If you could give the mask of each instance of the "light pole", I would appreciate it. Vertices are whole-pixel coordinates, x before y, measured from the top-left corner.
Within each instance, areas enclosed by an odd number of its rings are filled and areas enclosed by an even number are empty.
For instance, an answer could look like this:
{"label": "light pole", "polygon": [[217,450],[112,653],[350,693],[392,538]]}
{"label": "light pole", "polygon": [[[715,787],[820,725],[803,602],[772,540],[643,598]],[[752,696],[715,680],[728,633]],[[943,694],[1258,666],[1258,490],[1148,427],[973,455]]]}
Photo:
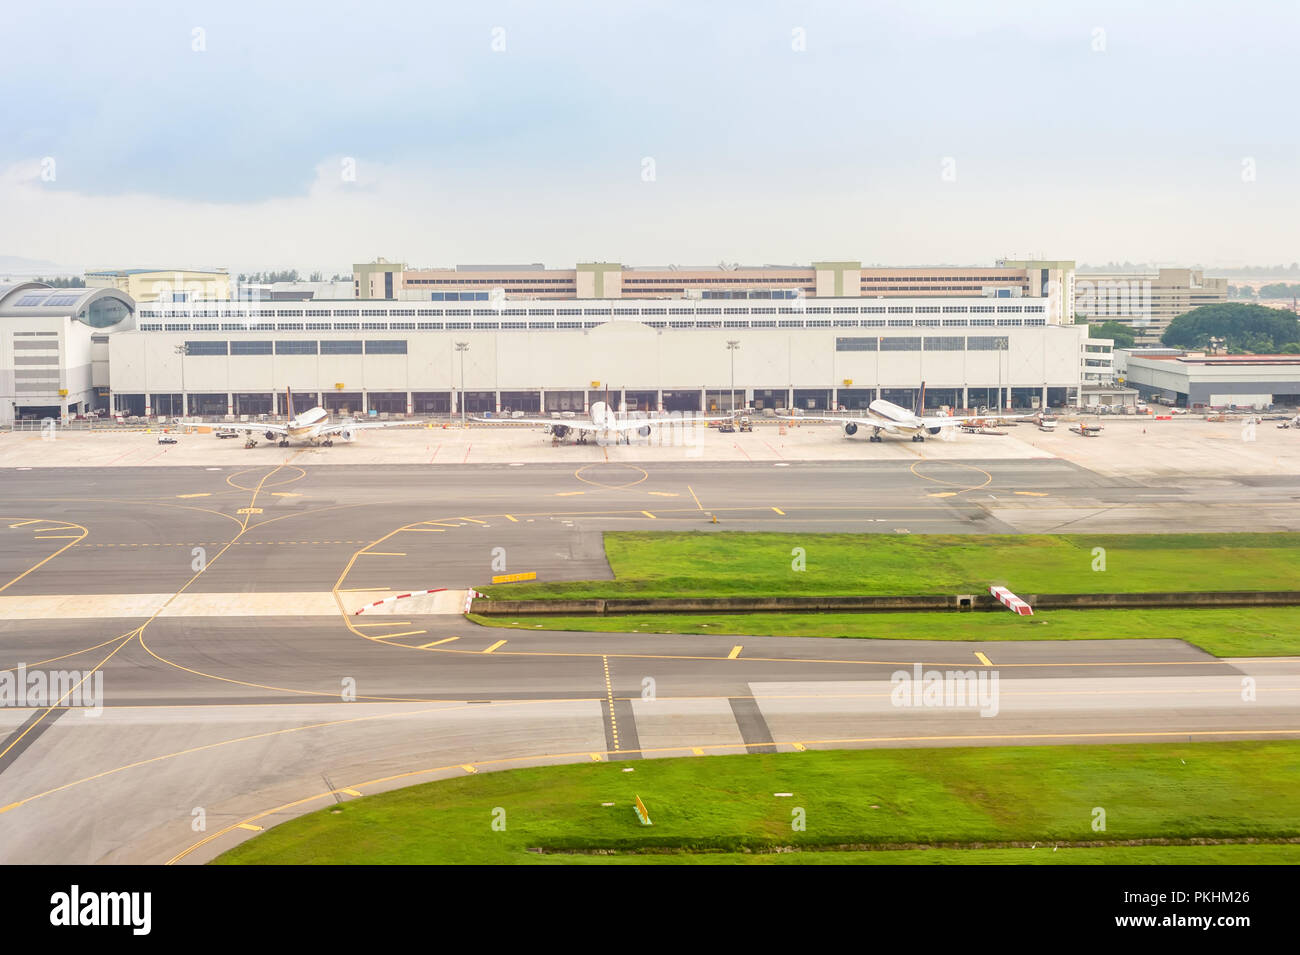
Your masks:
{"label": "light pole", "polygon": [[735,409],[734,364],[735,352],[739,347],[741,343],[737,340],[728,340],[726,344],[730,355],[731,378],[730,385],[731,390],[730,401],[730,410],[734,416]]}
{"label": "light pole", "polygon": [[175,353],[180,357],[181,371],[182,403],[181,418],[187,417],[187,400],[185,391],[184,374],[184,359],[188,352],[188,344],[182,343],[174,346]]}
{"label": "light pole", "polygon": [[1003,409],[1003,393],[1002,360],[1003,352],[1007,344],[1007,340],[999,337],[997,341],[998,359],[998,391],[997,395],[998,405],[998,413],[1000,414]]}
{"label": "light pole", "polygon": [[465,407],[464,403],[465,399],[464,380],[464,355],[469,347],[469,343],[459,341],[455,343],[456,352],[460,353],[460,388],[459,403],[460,407],[462,428],[466,427]]}

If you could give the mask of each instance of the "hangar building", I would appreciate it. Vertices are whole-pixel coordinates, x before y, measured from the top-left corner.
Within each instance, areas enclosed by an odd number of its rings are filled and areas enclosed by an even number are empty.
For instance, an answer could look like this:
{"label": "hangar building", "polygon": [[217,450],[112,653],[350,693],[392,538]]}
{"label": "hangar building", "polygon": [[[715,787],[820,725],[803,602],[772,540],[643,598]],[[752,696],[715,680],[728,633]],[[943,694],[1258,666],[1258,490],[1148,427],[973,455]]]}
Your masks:
{"label": "hangar building", "polygon": [[968,296],[873,299],[820,297],[803,300],[614,299],[441,302],[391,300],[141,303],[134,328],[107,337],[113,409],[130,414],[254,415],[284,413],[284,387],[294,389],[297,407],[316,402],[337,413],[421,414],[454,413],[463,405],[470,412],[581,412],[608,392],[631,410],[721,410],[730,406],[733,381],[737,403],[760,408],[861,408],[877,396],[910,405],[921,382],[926,382],[929,407],[997,407],[999,390],[1017,407],[1075,404],[1079,397],[1088,327],[1050,323],[1043,299]]}

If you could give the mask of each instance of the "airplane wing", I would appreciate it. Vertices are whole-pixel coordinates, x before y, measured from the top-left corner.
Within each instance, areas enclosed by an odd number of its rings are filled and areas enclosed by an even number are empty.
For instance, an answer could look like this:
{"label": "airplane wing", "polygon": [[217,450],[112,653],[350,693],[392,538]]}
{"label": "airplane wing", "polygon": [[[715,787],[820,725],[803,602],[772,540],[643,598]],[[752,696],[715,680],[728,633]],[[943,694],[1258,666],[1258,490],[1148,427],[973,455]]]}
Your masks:
{"label": "airplane wing", "polygon": [[288,433],[285,425],[268,423],[262,424],[215,422],[202,422],[202,425],[222,430],[230,430],[247,433],[255,433],[262,434],[268,432],[283,435]]}
{"label": "airplane wing", "polygon": [[919,419],[921,426],[928,428],[933,427],[941,427],[961,424],[972,421],[990,421],[1017,420],[1036,417],[1036,414],[1018,415],[1011,415],[991,413],[960,416],[927,416]]}
{"label": "airplane wing", "polygon": [[853,423],[861,427],[877,429],[894,434],[901,433],[896,423],[882,417],[867,416],[863,417],[856,417],[844,415],[782,415],[778,413],[778,417],[785,420],[798,421],[827,422],[841,424]]}
{"label": "airplane wing", "polygon": [[531,418],[487,418],[471,416],[470,420],[477,422],[495,424],[524,424],[549,426],[554,425],[561,425],[571,430],[586,431],[600,431],[588,419],[553,419]]}
{"label": "airplane wing", "polygon": [[676,417],[669,415],[654,417],[620,419],[612,424],[611,430],[619,432],[637,430],[645,426],[674,426],[694,424],[701,424],[717,421],[732,420],[739,415],[728,414],[722,415],[683,417]]}
{"label": "airplane wing", "polygon": [[326,426],[320,429],[319,434],[324,435],[338,434],[346,430],[366,430],[380,428],[423,425],[424,421],[343,421]]}

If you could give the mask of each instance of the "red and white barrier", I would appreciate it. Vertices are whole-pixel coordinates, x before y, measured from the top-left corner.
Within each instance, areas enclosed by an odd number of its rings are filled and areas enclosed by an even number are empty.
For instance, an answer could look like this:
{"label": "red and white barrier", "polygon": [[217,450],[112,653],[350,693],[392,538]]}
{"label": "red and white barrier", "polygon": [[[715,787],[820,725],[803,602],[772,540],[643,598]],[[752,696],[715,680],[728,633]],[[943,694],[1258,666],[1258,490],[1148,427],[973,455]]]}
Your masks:
{"label": "red and white barrier", "polygon": [[400,599],[446,591],[446,588],[436,588],[422,591],[416,591],[397,595],[374,602],[355,611],[353,615],[358,615],[363,613],[372,608],[388,604]]}
{"label": "red and white barrier", "polygon": [[1019,615],[1033,616],[1033,611],[1028,603],[1004,587],[1000,586],[989,586],[989,593],[1001,602],[1006,608]]}

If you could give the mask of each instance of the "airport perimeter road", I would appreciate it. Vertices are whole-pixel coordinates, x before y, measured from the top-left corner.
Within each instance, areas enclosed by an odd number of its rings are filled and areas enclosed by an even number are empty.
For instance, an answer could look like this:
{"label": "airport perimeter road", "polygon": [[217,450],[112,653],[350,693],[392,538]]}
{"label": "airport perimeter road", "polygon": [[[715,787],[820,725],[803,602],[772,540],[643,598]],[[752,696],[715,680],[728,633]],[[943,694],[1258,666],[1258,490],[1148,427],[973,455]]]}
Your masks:
{"label": "airport perimeter road", "polygon": [[[365,794],[436,778],[539,763],[846,746],[993,745],[1300,737],[1300,660],[1220,660],[1176,640],[974,644],[638,634],[577,634],[477,628],[457,615],[350,613],[376,596],[413,589],[471,587],[490,578],[493,548],[506,547],[510,565],[552,580],[608,576],[599,534],[605,528],[935,531],[1294,529],[1296,479],[1153,489],[1055,461],[629,466],[302,467],[287,462],[236,471],[198,468],[6,471],[0,518],[0,676],[59,671],[71,689],[84,674],[101,673],[50,706],[0,706],[0,862],[201,862],[287,817]],[[998,696],[967,706],[900,706],[891,677],[933,669],[997,677]],[[1241,699],[1246,676],[1256,680],[1256,700]]]}

